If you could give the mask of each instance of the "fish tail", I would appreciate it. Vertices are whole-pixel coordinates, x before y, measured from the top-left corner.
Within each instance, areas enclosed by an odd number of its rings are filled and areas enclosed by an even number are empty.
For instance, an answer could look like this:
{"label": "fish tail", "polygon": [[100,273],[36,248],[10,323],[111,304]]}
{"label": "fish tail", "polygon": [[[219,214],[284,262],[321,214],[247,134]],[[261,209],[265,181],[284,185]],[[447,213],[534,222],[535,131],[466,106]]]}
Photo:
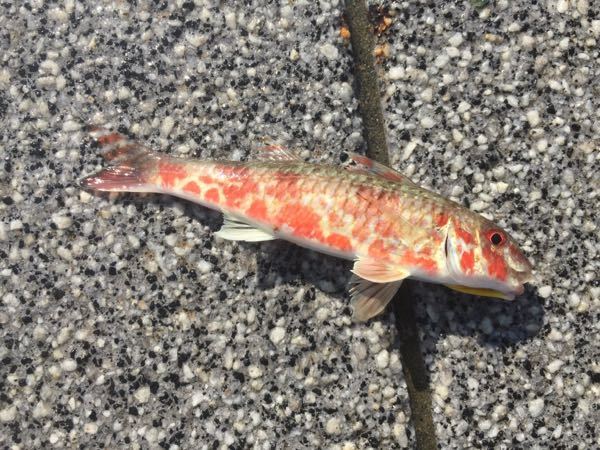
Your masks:
{"label": "fish tail", "polygon": [[117,132],[113,132],[104,128],[91,126],[87,128],[90,135],[101,149],[101,155],[111,163],[108,167],[80,181],[82,187],[101,191],[120,192],[154,192],[152,182],[160,156],[152,150],[136,142]]}

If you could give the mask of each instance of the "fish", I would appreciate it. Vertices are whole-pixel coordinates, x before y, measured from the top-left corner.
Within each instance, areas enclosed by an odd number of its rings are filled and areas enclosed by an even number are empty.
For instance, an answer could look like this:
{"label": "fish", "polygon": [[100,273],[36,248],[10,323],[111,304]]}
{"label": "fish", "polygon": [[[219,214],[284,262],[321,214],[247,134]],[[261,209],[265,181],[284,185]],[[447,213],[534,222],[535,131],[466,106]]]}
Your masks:
{"label": "fish", "polygon": [[531,281],[533,266],[513,238],[496,224],[463,206],[418,185],[399,172],[357,153],[349,152],[350,164],[340,165],[308,163],[294,151],[279,145],[267,145],[259,149],[255,159],[248,162],[181,158],[157,152],[121,134],[102,127],[90,127],[89,132],[109,164],[98,172],[82,179],[81,188],[98,191],[168,194],[224,213],[224,223],[215,235],[225,240],[255,242],[282,239],[306,248],[353,261],[349,291],[355,321],[364,322],[382,313],[406,278],[444,285],[462,293],[511,300],[524,293],[524,284]]}

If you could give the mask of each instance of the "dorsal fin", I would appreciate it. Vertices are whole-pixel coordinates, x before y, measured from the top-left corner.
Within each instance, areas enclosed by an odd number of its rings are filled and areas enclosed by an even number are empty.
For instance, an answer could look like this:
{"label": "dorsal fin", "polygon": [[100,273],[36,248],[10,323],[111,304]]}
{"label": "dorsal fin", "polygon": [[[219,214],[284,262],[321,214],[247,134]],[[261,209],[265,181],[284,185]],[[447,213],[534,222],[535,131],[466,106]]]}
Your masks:
{"label": "dorsal fin", "polygon": [[397,182],[415,184],[408,177],[380,163],[360,154],[352,152],[347,152],[352,161],[353,161],[361,167],[356,168],[349,166],[347,169],[371,173],[387,180]]}
{"label": "dorsal fin", "polygon": [[293,151],[288,148],[281,145],[275,144],[267,145],[257,148],[257,159],[265,161],[302,161],[301,157]]}

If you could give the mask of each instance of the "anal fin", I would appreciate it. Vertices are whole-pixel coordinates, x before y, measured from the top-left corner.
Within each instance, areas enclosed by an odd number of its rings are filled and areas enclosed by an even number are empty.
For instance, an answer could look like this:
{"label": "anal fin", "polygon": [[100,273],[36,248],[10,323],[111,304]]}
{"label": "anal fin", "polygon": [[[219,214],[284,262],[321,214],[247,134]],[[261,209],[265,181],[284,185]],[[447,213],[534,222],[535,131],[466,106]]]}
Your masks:
{"label": "anal fin", "polygon": [[224,222],[221,228],[215,235],[223,239],[237,241],[257,242],[277,239],[274,235],[266,231],[259,229],[240,220],[236,217],[229,214],[224,214]]}
{"label": "anal fin", "polygon": [[350,293],[353,307],[353,320],[360,322],[364,322],[382,313],[397,291],[402,284],[402,280],[393,282],[383,283],[375,283],[353,276],[351,283]]}

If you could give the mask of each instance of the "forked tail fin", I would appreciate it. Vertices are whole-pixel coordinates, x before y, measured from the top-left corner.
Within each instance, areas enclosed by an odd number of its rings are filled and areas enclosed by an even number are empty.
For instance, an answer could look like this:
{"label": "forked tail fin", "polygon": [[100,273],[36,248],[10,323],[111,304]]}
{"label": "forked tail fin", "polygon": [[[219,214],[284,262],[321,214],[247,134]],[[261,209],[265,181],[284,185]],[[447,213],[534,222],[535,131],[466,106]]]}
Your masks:
{"label": "forked tail fin", "polygon": [[102,150],[102,156],[110,162],[110,166],[93,175],[89,176],[81,181],[81,186],[85,188],[103,191],[122,192],[153,192],[153,180],[157,165],[160,158],[154,151],[136,142],[132,141],[123,135],[100,127],[87,127],[90,135]]}

